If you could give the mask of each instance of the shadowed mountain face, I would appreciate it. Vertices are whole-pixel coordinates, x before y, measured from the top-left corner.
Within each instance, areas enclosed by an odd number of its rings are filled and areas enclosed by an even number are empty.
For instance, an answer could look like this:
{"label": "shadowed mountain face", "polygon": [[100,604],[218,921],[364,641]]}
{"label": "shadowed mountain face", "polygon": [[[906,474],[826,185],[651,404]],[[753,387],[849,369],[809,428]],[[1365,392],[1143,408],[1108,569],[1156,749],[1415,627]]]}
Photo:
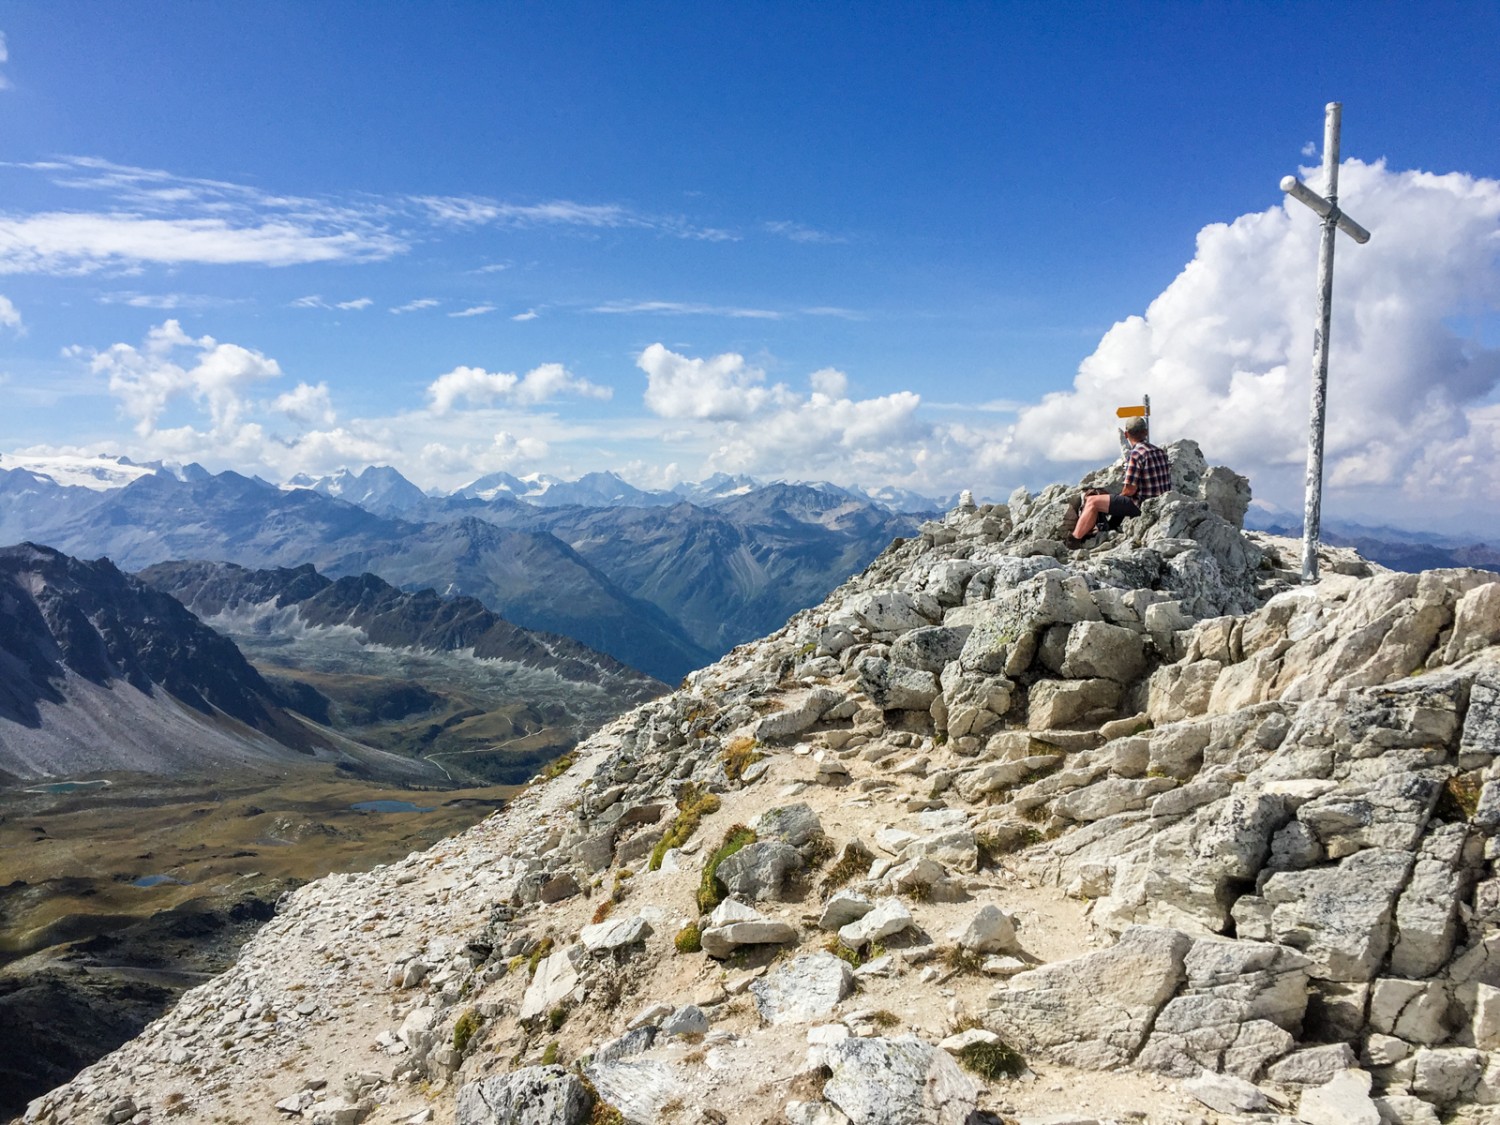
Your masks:
{"label": "shadowed mountain face", "polygon": [[404,590],[434,587],[440,595],[469,595],[519,626],[563,634],[669,683],[737,644],[772,631],[868,564],[893,538],[914,533],[917,517],[900,516],[836,488],[785,484],[735,487],[698,505],[653,493],[651,506],[632,505],[616,477],[584,480],[609,506],[533,506],[503,492],[424,499],[392,469],[316,482],[375,509],[367,510],[308,487],[284,490],[232,473],[183,479],[148,475],[112,492],[63,487],[25,470],[0,471],[0,533],[47,542],[76,554],[105,553],[130,570],[177,557],[224,560],[251,567],[294,567],[310,563],[332,578],[372,572]]}
{"label": "shadowed mountain face", "polygon": [[564,634],[662,680],[674,680],[711,657],[657,606],[631,596],[555,536],[543,530],[502,527],[472,517],[433,523],[415,523],[381,516],[307,489],[285,491],[231,472],[189,482],[153,475],[107,493],[63,488],[27,472],[0,472],[0,530],[82,554],[106,553],[122,567],[137,569],[170,559],[193,558],[224,560],[252,567],[313,565],[333,576],[373,572],[407,590],[435,586],[440,593],[471,595],[519,626]]}
{"label": "shadowed mountain face", "polygon": [[860,571],[897,537],[913,534],[917,522],[848,496],[803,485],[774,484],[715,501],[708,508],[684,501],[670,506],[537,509],[502,498],[486,502],[452,497],[446,502],[449,512],[499,525],[544,528],[631,595],[652,604],[676,621],[695,644],[716,654],[779,628],[794,613],[816,603],[851,575]]}
{"label": "shadowed mountain face", "polygon": [[[70,764],[96,769],[154,768],[156,756],[212,768],[212,747],[191,744],[193,731],[245,743],[245,735],[262,734],[263,752],[310,751],[320,744],[317,737],[275,703],[273,690],[230,641],[207,627],[175,600],[126,575],[105,559],[86,563],[45,547],[23,544],[0,551],[0,768],[25,778],[72,771]],[[108,702],[118,706],[121,728],[100,744],[76,745],[97,725],[92,717],[81,730],[67,726],[74,713],[108,712]],[[131,742],[161,740],[149,763],[131,760]]]}
{"label": "shadowed mountain face", "polygon": [[579,738],[626,709],[665,692],[666,685],[569,638],[524,629],[498,616],[472,597],[444,598],[429,590],[406,594],[371,574],[329,580],[309,565],[258,571],[226,563],[172,562],[148,567],[139,578],[178,599],[236,643],[267,674],[286,706],[361,742],[433,761],[452,779],[523,783],[540,765],[571,748]]}

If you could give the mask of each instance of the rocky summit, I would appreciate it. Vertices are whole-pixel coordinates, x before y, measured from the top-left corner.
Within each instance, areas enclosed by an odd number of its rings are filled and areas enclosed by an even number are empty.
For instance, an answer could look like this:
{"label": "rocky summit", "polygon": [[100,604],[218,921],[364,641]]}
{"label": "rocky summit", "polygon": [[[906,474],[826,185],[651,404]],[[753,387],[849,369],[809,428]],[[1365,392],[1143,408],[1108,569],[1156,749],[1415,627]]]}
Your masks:
{"label": "rocky summit", "polygon": [[1493,869],[1500,814],[1500,582],[1480,570],[1391,574],[1347,551],[1325,551],[1321,584],[1296,583],[1296,544],[1241,531],[1249,484],[1184,441],[1172,447],[1174,489],[1096,547],[1066,553],[1059,528],[1070,487],[1017,493],[1004,505],[961,504],[778,631],[689,676],[677,692],[641,706],[582,743],[571,769],[464,834],[367,874],[331,876],[296,891],[223,976],[192,991],[141,1036],[30,1106],[27,1123],[161,1122],[816,1123],[1304,1122],[1308,1125],[1500,1121],[1500,881]]}

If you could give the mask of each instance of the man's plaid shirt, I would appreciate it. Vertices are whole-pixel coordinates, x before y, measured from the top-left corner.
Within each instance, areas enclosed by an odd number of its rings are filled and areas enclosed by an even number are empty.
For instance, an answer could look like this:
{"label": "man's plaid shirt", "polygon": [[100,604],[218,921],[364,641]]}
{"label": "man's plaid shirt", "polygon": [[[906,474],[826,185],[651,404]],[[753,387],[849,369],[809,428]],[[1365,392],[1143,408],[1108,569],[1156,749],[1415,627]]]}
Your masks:
{"label": "man's plaid shirt", "polygon": [[1123,482],[1125,487],[1135,486],[1134,499],[1140,502],[1163,494],[1171,489],[1170,464],[1166,452],[1146,442],[1140,442],[1132,447],[1129,453]]}

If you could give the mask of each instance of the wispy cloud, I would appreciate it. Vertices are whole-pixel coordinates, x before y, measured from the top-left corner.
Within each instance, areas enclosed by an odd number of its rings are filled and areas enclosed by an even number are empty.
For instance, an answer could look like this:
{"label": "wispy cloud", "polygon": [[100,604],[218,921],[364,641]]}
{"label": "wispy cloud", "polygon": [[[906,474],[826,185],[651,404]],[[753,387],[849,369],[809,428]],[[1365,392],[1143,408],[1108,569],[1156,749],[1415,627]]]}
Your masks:
{"label": "wispy cloud", "polygon": [[762,224],[762,229],[769,233],[783,237],[794,242],[808,244],[841,244],[850,241],[847,237],[820,230],[798,222],[790,221],[767,221]]}
{"label": "wispy cloud", "polygon": [[534,309],[530,309],[525,312],[513,315],[510,319],[515,322],[526,322],[537,319],[540,314]]}
{"label": "wispy cloud", "polygon": [[282,266],[319,262],[384,260],[407,249],[406,241],[388,228],[389,212],[376,203],[356,208],[308,198],[275,195],[241,185],[116,164],[92,157],[68,157],[48,161],[0,166],[39,172],[58,186],[105,197],[104,207],[93,210],[55,210],[27,215],[0,215],[0,273],[80,274],[142,264],[250,264]]}
{"label": "wispy cloud", "polygon": [[681,216],[662,216],[646,214],[616,203],[589,204],[568,200],[558,200],[521,204],[480,197],[428,195],[413,197],[411,201],[425,209],[435,222],[457,226],[502,225],[520,227],[556,226],[597,230],[630,228],[653,231],[674,237],[696,240],[725,241],[737,239],[739,235],[727,230],[699,225]]}
{"label": "wispy cloud", "polygon": [[735,318],[777,320],[783,319],[785,314],[777,310],[713,305],[689,302],[659,301],[620,301],[605,302],[588,310],[594,313],[615,315],[628,314],[699,315]]}
{"label": "wispy cloud", "polygon": [[[8,63],[8,49],[6,37],[4,32],[0,32],[0,64]],[[4,74],[0,72],[0,90],[11,89],[11,84]]]}
{"label": "wispy cloud", "polygon": [[492,263],[477,268],[469,272],[476,274],[490,274],[504,271],[511,268],[509,263]]}
{"label": "wispy cloud", "polygon": [[290,302],[290,307],[297,308],[311,308],[327,310],[335,310],[356,311],[366,309],[374,303],[371,298],[365,297],[333,303],[328,302],[320,295],[315,294],[302,297]]}
{"label": "wispy cloud", "polygon": [[473,306],[460,311],[451,312],[447,314],[449,317],[458,318],[472,317],[486,314],[495,311],[496,306],[487,304]]}
{"label": "wispy cloud", "polygon": [[429,298],[421,298],[409,302],[403,305],[390,308],[388,312],[398,315],[434,307],[440,303],[437,299]]}
{"label": "wispy cloud", "polygon": [[170,293],[145,293],[130,291],[101,293],[96,300],[102,305],[123,305],[128,307],[161,310],[225,308],[246,303],[245,299],[220,297],[202,294]]}

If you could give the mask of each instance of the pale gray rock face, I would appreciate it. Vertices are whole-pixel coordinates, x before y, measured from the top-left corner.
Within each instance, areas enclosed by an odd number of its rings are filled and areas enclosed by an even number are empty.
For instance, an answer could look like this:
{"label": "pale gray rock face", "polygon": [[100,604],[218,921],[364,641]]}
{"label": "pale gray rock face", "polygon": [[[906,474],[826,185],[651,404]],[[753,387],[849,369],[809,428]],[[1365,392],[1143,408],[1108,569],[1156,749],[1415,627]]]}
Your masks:
{"label": "pale gray rock face", "polygon": [[659,1034],[666,1036],[675,1036],[697,1034],[706,1034],[710,1028],[710,1023],[705,1013],[697,1005],[684,1005],[665,1018],[658,1027]]}
{"label": "pale gray rock face", "polygon": [[1021,947],[1017,939],[1015,918],[994,904],[985,904],[974,916],[968,924],[953,931],[950,936],[960,948],[981,954],[1018,952]]}
{"label": "pale gray rock face", "polygon": [[970,626],[926,626],[906,632],[890,647],[890,661],[894,664],[932,673],[941,673],[945,665],[959,658],[971,631]]}
{"label": "pale gray rock face", "polygon": [[581,979],[576,968],[583,948],[575,945],[549,955],[540,962],[523,999],[519,1017],[524,1022],[536,1019],[574,997],[581,984]]}
{"label": "pale gray rock face", "polygon": [[774,839],[795,848],[801,849],[824,833],[821,822],[809,805],[803,803],[770,808],[756,818],[751,826],[760,840]]}
{"label": "pale gray rock face", "polygon": [[558,1065],[525,1068],[506,1074],[467,1084],[458,1092],[456,1125],[583,1125],[592,1110],[592,1101],[578,1076]]}
{"label": "pale gray rock face", "polygon": [[1223,466],[1215,466],[1207,470],[1203,477],[1203,494],[1210,511],[1236,528],[1243,529],[1244,518],[1252,498],[1250,483],[1247,478]]}
{"label": "pale gray rock face", "polygon": [[1265,884],[1264,897],[1272,906],[1271,928],[1276,941],[1304,950],[1313,962],[1311,976],[1334,981],[1361,982],[1371,979],[1388,951],[1393,933],[1394,905],[1411,869],[1413,857],[1408,853],[1371,848],[1348,857],[1335,868],[1273,874]]}
{"label": "pale gray rock face", "polygon": [[865,656],[858,660],[859,686],[881,710],[926,711],[940,692],[937,677],[931,672],[895,665],[879,657]]}
{"label": "pale gray rock face", "polygon": [[580,931],[579,939],[589,952],[611,952],[644,942],[645,938],[652,932],[650,924],[642,917],[636,916],[624,919],[610,920],[594,925],[586,926]]}
{"label": "pale gray rock face", "polygon": [[874,908],[874,903],[865,896],[846,890],[841,890],[834,894],[825,906],[819,920],[819,928],[830,931],[838,930],[868,913]]}
{"label": "pale gray rock face", "polygon": [[1070,679],[1106,678],[1122,684],[1130,684],[1140,678],[1146,669],[1146,658],[1144,640],[1141,634],[1133,630],[1099,621],[1081,621],[1068,630],[1061,672]]}
{"label": "pale gray rock face", "polygon": [[803,867],[802,857],[794,847],[776,840],[753,842],[722,861],[717,869],[716,875],[730,893],[745,901],[779,901],[790,878]]}
{"label": "pale gray rock face", "polygon": [[873,632],[898,634],[933,624],[919,611],[916,601],[909,595],[901,591],[886,590],[855,595],[846,602],[844,608],[862,624]]}
{"label": "pale gray rock face", "polygon": [[1453,631],[1445,651],[1445,663],[1451,664],[1486,647],[1500,642],[1500,584],[1492,579],[1462,594],[1454,610]]}
{"label": "pale gray rock face", "polygon": [[755,737],[767,741],[785,738],[802,733],[816,724],[825,712],[842,700],[842,695],[832,688],[820,686],[812,689],[799,699],[795,699],[785,708],[762,717],[755,726]]}
{"label": "pale gray rock face", "polygon": [[1268,1109],[1270,1104],[1264,1093],[1247,1080],[1233,1076],[1211,1072],[1204,1072],[1197,1077],[1183,1082],[1182,1087],[1185,1092],[1209,1108],[1220,1113],[1257,1113]]}
{"label": "pale gray rock face", "polygon": [[762,944],[778,944],[796,940],[796,929],[788,923],[770,918],[731,898],[721,903],[710,915],[700,935],[703,950],[710,956],[722,960],[742,945]]}
{"label": "pale gray rock face", "polygon": [[854,980],[851,967],[844,961],[828,952],[799,956],[778,964],[764,976],[751,983],[750,989],[761,1017],[771,1024],[806,1022],[826,1015],[842,1000],[853,992]]}
{"label": "pale gray rock face", "polygon": [[[1016,976],[990,996],[991,1006],[984,1014],[985,1025],[1006,1040],[1069,1065],[1101,1069],[1127,1064],[1141,1048],[1158,1014],[1185,977],[1184,962],[1193,940],[1179,931],[1133,926],[1109,949],[1041,967]],[[1098,1003],[1101,996],[1111,997],[1108,1006]]]}
{"label": "pale gray rock face", "polygon": [[1027,725],[1034,730],[1049,730],[1093,723],[1097,724],[1115,716],[1122,698],[1121,684],[1109,679],[1084,679],[1080,680],[1043,680],[1033,685],[1029,694]]}
{"label": "pale gray rock face", "polygon": [[1462,865],[1469,835],[1466,825],[1444,825],[1433,831],[1423,841],[1407,887],[1402,891],[1396,914],[1396,933],[1390,956],[1390,970],[1394,975],[1416,978],[1432,976],[1451,957],[1457,936],[1459,906],[1471,880],[1470,871]]}
{"label": "pale gray rock face", "polygon": [[629,1031],[623,1035],[602,1045],[594,1052],[593,1061],[599,1064],[619,1061],[642,1053],[652,1047],[658,1033],[656,1026],[642,1026]]}
{"label": "pale gray rock face", "polygon": [[641,1059],[589,1065],[584,1071],[604,1102],[617,1108],[628,1122],[650,1122],[659,1120],[663,1107],[673,1100],[680,1100],[690,1095],[690,1088],[678,1079],[670,1065],[657,1060]]}
{"label": "pale gray rock face", "polygon": [[833,1074],[824,1084],[823,1095],[857,1125],[963,1125],[977,1108],[979,1085],[956,1065],[946,1052],[912,1037],[895,1039],[877,1038],[850,1038],[827,1047],[825,1059]]}
{"label": "pale gray rock face", "polygon": [[1267,943],[1204,939],[1195,943],[1183,962],[1187,980],[1181,992],[1167,1003],[1155,1021],[1151,1036],[1136,1064],[1180,1077],[1188,1077],[1203,1069],[1219,1070],[1254,1081],[1269,1063],[1291,1050],[1301,1029],[1306,1006],[1309,960],[1294,949]]}
{"label": "pale gray rock face", "polygon": [[1483,1052],[1470,1048],[1419,1049],[1413,1057],[1414,1067],[1412,1085],[1412,1092],[1442,1108],[1455,1104],[1472,1094],[1483,1073],[1485,1058]]}
{"label": "pale gray rock face", "polygon": [[1313,1047],[1294,1052],[1270,1067],[1266,1075],[1270,1080],[1284,1085],[1315,1086],[1326,1084],[1341,1071],[1355,1068],[1358,1064],[1354,1051],[1347,1043],[1341,1043]]}

